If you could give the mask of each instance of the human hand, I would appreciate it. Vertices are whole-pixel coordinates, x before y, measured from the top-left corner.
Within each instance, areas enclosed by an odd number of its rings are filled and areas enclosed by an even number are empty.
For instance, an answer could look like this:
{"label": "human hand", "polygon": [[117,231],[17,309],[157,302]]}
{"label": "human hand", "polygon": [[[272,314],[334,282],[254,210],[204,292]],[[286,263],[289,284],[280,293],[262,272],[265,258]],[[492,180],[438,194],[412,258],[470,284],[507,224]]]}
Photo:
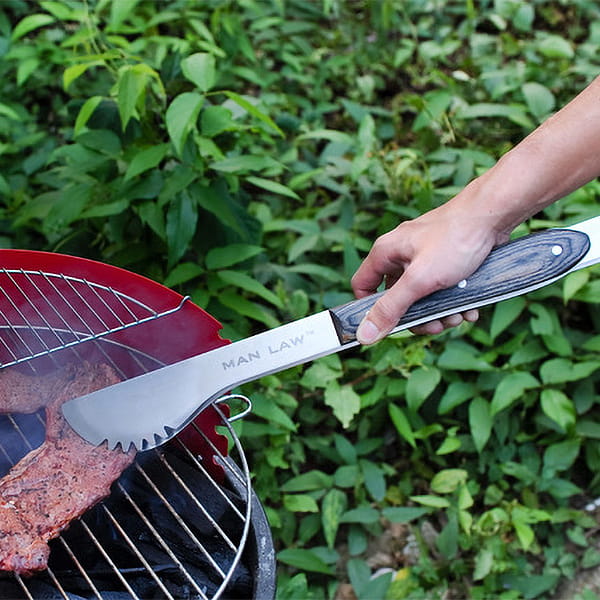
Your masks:
{"label": "human hand", "polygon": [[[450,287],[473,273],[488,255],[493,246],[501,241],[492,226],[487,224],[485,219],[466,214],[460,205],[448,203],[411,221],[404,222],[393,230],[379,237],[352,279],[352,286],[357,299],[374,293],[383,281],[388,290],[376,303],[362,322],[357,332],[358,342],[365,344],[374,343],[386,335],[392,330],[409,307],[417,300],[437,290]],[[464,320],[475,321],[479,315],[475,309],[421,325],[412,329],[415,333],[434,334],[459,324]]]}

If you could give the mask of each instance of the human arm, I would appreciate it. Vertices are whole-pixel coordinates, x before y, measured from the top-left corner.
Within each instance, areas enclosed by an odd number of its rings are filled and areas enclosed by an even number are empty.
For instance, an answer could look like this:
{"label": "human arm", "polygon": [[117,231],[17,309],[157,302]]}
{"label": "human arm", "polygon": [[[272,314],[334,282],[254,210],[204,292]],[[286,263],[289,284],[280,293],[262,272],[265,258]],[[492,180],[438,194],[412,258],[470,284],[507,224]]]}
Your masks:
{"label": "human arm", "polygon": [[[352,279],[353,291],[358,298],[374,293],[383,280],[389,289],[373,307],[363,321],[357,333],[358,340],[365,344],[373,343],[386,335],[415,301],[431,292],[454,285],[474,272],[494,246],[507,241],[513,228],[555,201],[600,175],[600,78],[597,78],[575,98],[507,153],[488,171],[468,184],[460,193],[443,205],[399,226],[378,238]],[[421,333],[437,333],[447,326],[458,324],[463,317],[456,315],[443,321],[435,321],[418,328]],[[463,315],[469,320],[476,318],[476,312]]]}

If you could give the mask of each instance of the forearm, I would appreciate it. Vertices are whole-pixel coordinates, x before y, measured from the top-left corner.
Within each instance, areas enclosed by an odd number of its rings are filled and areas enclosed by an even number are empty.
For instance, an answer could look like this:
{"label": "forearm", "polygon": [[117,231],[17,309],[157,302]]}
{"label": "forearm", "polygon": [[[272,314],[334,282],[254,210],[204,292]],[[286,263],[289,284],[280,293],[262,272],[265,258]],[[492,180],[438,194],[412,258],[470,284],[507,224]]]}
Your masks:
{"label": "forearm", "polygon": [[548,205],[600,175],[600,78],[598,78],[579,95],[500,159],[496,165],[473,182],[451,201],[474,218],[486,221],[497,233],[500,238],[507,237],[514,227]]}

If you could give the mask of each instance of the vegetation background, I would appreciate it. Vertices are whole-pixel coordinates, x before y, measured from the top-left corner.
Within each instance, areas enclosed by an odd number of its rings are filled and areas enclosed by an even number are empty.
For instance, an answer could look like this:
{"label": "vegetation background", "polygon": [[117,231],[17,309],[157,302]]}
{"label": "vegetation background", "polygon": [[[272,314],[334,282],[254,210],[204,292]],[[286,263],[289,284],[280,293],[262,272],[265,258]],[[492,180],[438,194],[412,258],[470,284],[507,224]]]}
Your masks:
{"label": "vegetation background", "polygon": [[[225,337],[236,339],[351,299],[349,278],[378,234],[447,200],[595,77],[600,67],[600,8],[594,0],[87,0],[2,0],[0,10],[0,245],[77,254],[125,267],[186,293],[223,323]],[[544,290],[488,308],[479,322],[435,337],[396,336],[366,350],[358,349],[266,378],[243,389],[254,401],[254,414],[238,426],[253,472],[253,483],[268,513],[279,555],[278,598],[545,598],[579,569],[598,566],[597,519],[585,506],[600,494],[599,313],[600,280],[590,268]],[[516,234],[576,221],[598,214],[599,182],[593,182],[525,223]],[[589,589],[581,598],[597,598]]]}

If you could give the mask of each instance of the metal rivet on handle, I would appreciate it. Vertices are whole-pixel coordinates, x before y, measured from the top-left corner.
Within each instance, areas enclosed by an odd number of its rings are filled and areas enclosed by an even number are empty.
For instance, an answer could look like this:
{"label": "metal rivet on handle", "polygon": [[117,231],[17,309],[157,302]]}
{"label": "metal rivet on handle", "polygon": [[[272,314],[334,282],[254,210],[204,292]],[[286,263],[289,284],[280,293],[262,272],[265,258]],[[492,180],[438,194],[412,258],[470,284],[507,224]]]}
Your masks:
{"label": "metal rivet on handle", "polygon": [[466,279],[462,279],[457,285],[458,288],[462,289],[466,288],[467,284],[467,280]]}
{"label": "metal rivet on handle", "polygon": [[551,251],[554,256],[558,256],[563,253],[563,248],[559,245],[554,245],[551,250]]}

